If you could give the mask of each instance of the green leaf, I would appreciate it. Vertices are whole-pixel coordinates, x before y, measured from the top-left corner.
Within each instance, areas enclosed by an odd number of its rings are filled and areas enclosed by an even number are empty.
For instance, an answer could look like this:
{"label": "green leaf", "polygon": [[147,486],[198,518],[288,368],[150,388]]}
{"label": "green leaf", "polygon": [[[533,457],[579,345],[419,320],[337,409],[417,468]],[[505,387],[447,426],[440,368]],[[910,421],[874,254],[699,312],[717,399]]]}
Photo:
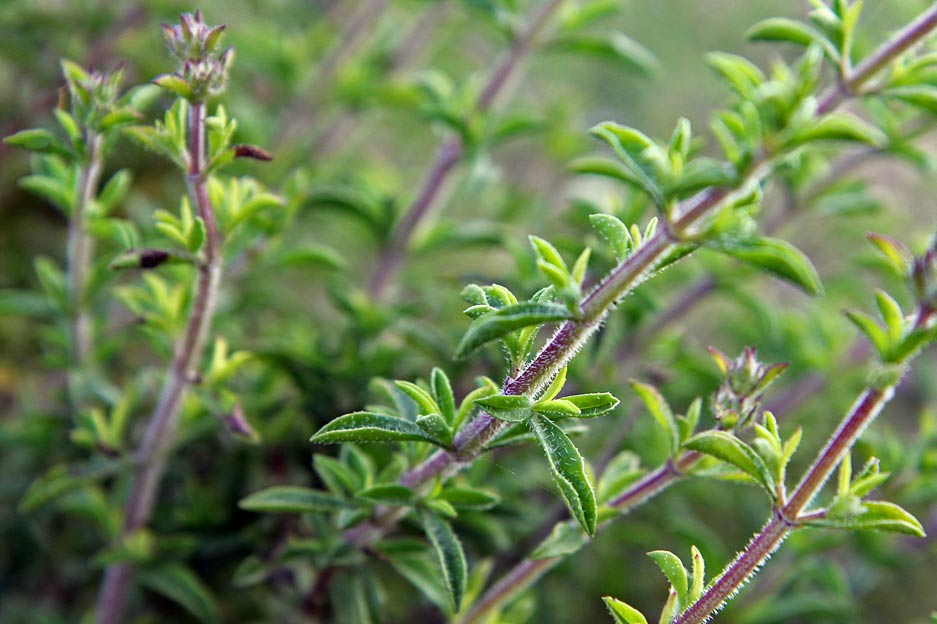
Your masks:
{"label": "green leaf", "polygon": [[396,386],[409,396],[417,404],[418,410],[418,414],[422,415],[433,414],[439,414],[440,410],[433,397],[425,390],[412,382],[399,380],[394,382]]}
{"label": "green leaf", "polygon": [[460,609],[466,586],[467,572],[467,565],[461,543],[448,523],[430,511],[421,510],[420,516],[423,527],[435,551],[438,565],[442,573],[451,603],[452,610],[457,613]]}
{"label": "green leaf", "polygon": [[881,290],[877,290],[875,295],[878,308],[885,323],[891,344],[897,344],[901,339],[904,333],[904,315],[898,303],[885,292]]}
{"label": "green leaf", "polygon": [[931,113],[937,112],[937,88],[930,85],[914,85],[889,88],[881,93],[885,96],[896,99]]}
{"label": "green leaf", "polygon": [[451,608],[448,592],[442,585],[437,565],[425,552],[396,552],[386,553],[382,543],[377,548],[383,552],[392,567],[415,587],[431,602],[443,610]]}
{"label": "green leaf", "polygon": [[660,206],[663,202],[663,194],[657,182],[658,173],[655,167],[646,157],[650,149],[658,147],[648,136],[632,128],[612,122],[604,122],[592,128],[590,132],[608,143],[637,180],[641,188]]}
{"label": "green leaf", "polygon": [[757,237],[747,240],[715,241],[712,245],[715,249],[759,269],[786,280],[797,286],[809,294],[817,296],[823,294],[823,288],[817,271],[807,256],[791,244],[783,240],[765,237]]}
{"label": "green leaf", "polygon": [[416,421],[417,426],[425,432],[429,436],[438,441],[438,444],[445,446],[451,445],[452,437],[452,432],[444,419],[438,414],[426,414],[418,417]]}
{"label": "green leaf", "polygon": [[867,501],[862,503],[862,508],[859,513],[847,516],[837,517],[828,517],[806,523],[812,526],[828,527],[855,530],[871,530],[896,533],[920,537],[927,537],[924,529],[920,522],[911,514],[896,504],[884,501]]}
{"label": "green leaf", "polygon": [[456,414],[455,400],[450,382],[444,371],[438,368],[434,368],[431,373],[430,382],[435,401],[439,407],[441,415],[450,426],[455,422]]}
{"label": "green leaf", "polygon": [[660,550],[646,553],[662,571],[676,592],[680,605],[687,605],[688,585],[688,577],[687,572],[679,557],[669,551]]}
{"label": "green leaf", "polygon": [[788,142],[786,147],[790,148],[818,141],[845,141],[858,142],[880,147],[887,144],[887,137],[882,131],[853,115],[846,113],[831,113],[809,123],[804,127],[797,130]]}
{"label": "green leaf", "polygon": [[636,70],[646,76],[652,75],[659,66],[657,60],[652,52],[636,41],[620,32],[615,32],[607,35],[568,35],[556,37],[547,44],[548,49],[565,52],[573,52],[621,62],[630,69]]}
{"label": "green leaf", "polygon": [[217,602],[206,585],[188,568],[180,564],[165,564],[157,568],[142,569],[139,573],[139,579],[142,584],[157,593],[180,605],[199,621],[208,624],[220,622],[220,612]]}
{"label": "green leaf", "polygon": [[579,409],[579,413],[575,416],[581,418],[592,418],[604,415],[616,408],[620,403],[618,399],[609,393],[592,393],[588,394],[566,396],[561,399],[572,404]]}
{"label": "green leaf", "polygon": [[680,446],[680,431],[670,407],[666,400],[655,387],[632,379],[630,383],[632,387],[659,425],[670,436],[670,455],[674,456]]}
{"label": "green leaf", "polygon": [[555,400],[541,401],[534,404],[532,408],[534,412],[552,419],[575,417],[580,416],[580,410],[576,405],[564,399],[553,399]]}
{"label": "green leaf", "polygon": [[874,347],[882,359],[886,359],[892,348],[892,344],[886,331],[880,327],[876,320],[867,314],[857,310],[845,310],[847,317],[868,339]]}
{"label": "green leaf", "polygon": [[741,56],[724,53],[716,52],[705,55],[709,65],[726,79],[734,91],[744,99],[753,99],[756,89],[766,80],[762,71],[750,61]]}
{"label": "green leaf", "polygon": [[295,486],[274,486],[251,494],[239,502],[239,507],[244,510],[269,513],[293,513],[326,512],[333,511],[349,507],[350,503],[343,498],[318,490]]}
{"label": "green leaf", "polygon": [[61,145],[59,140],[54,133],[46,129],[36,128],[38,129],[27,129],[8,136],[3,139],[6,144],[17,147],[39,152],[47,152],[60,153],[64,149]]}
{"label": "green leaf", "polygon": [[758,483],[763,486],[773,498],[776,494],[774,486],[774,478],[762,459],[750,446],[732,434],[722,431],[707,431],[696,435],[685,442],[685,447],[698,452],[715,457],[736,467],[753,478]]}
{"label": "green leaf", "polygon": [[605,214],[594,214],[590,216],[590,221],[592,225],[603,239],[611,246],[619,262],[625,260],[629,255],[634,247],[635,243],[628,228],[621,220],[614,216]]}
{"label": "green leaf", "polygon": [[606,596],[602,598],[610,614],[617,624],[648,624],[647,620],[642,613],[630,605],[610,596]]}
{"label": "green leaf", "polygon": [[786,42],[805,47],[808,47],[814,43],[820,45],[826,55],[834,62],[838,62],[839,54],[830,41],[819,31],[807,25],[797,21],[785,18],[770,18],[757,23],[747,31],[746,37],[752,41]]}
{"label": "green leaf", "polygon": [[454,508],[475,511],[482,511],[490,509],[499,504],[500,499],[496,494],[480,489],[461,487],[450,487],[441,492],[437,497],[449,502]]}
{"label": "green leaf", "polygon": [[153,79],[153,83],[169,91],[179,97],[187,99],[191,98],[192,94],[192,90],[188,82],[179,76],[172,74],[164,74]]}
{"label": "green leaf", "polygon": [[589,540],[588,536],[576,522],[562,522],[555,525],[550,534],[530,555],[530,559],[544,559],[568,556],[580,550]]}
{"label": "green leaf", "polygon": [[641,189],[641,182],[636,175],[632,173],[630,169],[620,162],[600,157],[582,157],[573,161],[569,166],[569,170],[575,173],[597,175],[610,178],[615,179],[637,189]]}
{"label": "green leaf", "polygon": [[541,402],[550,400],[555,398],[563,388],[565,384],[567,376],[567,367],[564,365],[554,377],[548,387],[543,392],[537,400]]}
{"label": "green leaf", "polygon": [[585,463],[578,450],[559,426],[547,419],[535,414],[529,420],[530,426],[546,455],[551,472],[572,515],[589,535],[594,535],[597,517],[597,506],[594,492],[587,473]]}
{"label": "green leaf", "polygon": [[700,552],[694,544],[691,548],[692,581],[687,598],[686,606],[695,603],[701,596],[704,588],[705,574],[705,562]]}
{"label": "green leaf", "polygon": [[375,503],[400,506],[413,504],[415,497],[413,490],[405,486],[398,484],[380,484],[367,488],[363,489],[355,493],[356,497]]}
{"label": "green leaf", "polygon": [[356,412],[336,418],[324,426],[310,438],[311,442],[326,444],[331,443],[356,442],[389,442],[420,441],[438,444],[438,441],[428,435],[414,423],[404,419],[386,415],[368,412]]}
{"label": "green leaf", "polygon": [[493,416],[501,420],[512,422],[522,422],[530,418],[532,414],[532,401],[525,395],[497,395],[475,400],[475,404]]}
{"label": "green leaf", "polygon": [[456,349],[455,358],[461,359],[488,342],[498,339],[515,330],[530,326],[566,320],[573,318],[573,314],[566,306],[550,303],[537,303],[526,302],[510,305],[483,315],[473,321]]}
{"label": "green leaf", "polygon": [[131,187],[132,179],[132,173],[127,169],[122,169],[113,174],[99,194],[97,200],[104,214],[111,212],[117,205],[124,201]]}
{"label": "green leaf", "polygon": [[597,498],[600,504],[607,504],[622,493],[631,484],[638,480],[642,475],[639,457],[631,451],[626,450],[617,454],[608,464],[598,480],[597,491]]}

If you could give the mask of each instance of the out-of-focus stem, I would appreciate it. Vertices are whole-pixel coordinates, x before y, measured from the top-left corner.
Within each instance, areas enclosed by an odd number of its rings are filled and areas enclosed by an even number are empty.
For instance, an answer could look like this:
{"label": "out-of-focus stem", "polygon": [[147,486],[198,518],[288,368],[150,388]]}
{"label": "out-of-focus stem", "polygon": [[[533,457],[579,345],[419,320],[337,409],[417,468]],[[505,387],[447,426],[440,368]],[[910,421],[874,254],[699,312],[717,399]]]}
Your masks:
{"label": "out-of-focus stem", "polygon": [[[155,408],[151,415],[143,438],[135,454],[136,468],[132,477],[124,513],[123,536],[127,536],[144,527],[150,520],[160,482],[165,471],[167,455],[175,440],[180,406],[187,388],[198,375],[198,368],[210,328],[221,280],[222,267],[221,244],[213,207],[208,195],[205,150],[205,105],[202,101],[190,104],[188,137],[190,159],[187,181],[189,193],[205,225],[204,261],[199,267],[194,300],[184,336],[176,346],[174,357]],[[133,568],[127,563],[117,563],[108,567],[99,593],[97,619],[98,624],[118,624],[123,618]]]}
{"label": "out-of-focus stem", "polygon": [[[437,201],[445,184],[461,159],[465,147],[460,137],[456,136],[444,140],[437,150],[433,161],[415,197],[386,245],[381,249],[369,282],[369,291],[373,298],[381,298],[404,259],[406,248],[417,228]],[[552,16],[562,4],[562,0],[547,0],[532,18],[527,28],[513,40],[508,50],[504,53],[488,78],[475,104],[475,111],[484,111],[491,107],[521,62],[531,50],[535,39],[546,26]]]}
{"label": "out-of-focus stem", "polygon": [[95,197],[103,166],[102,137],[89,129],[86,133],[87,158],[80,170],[77,194],[69,221],[67,248],[71,358],[68,378],[69,394],[74,407],[78,407],[79,400],[76,376],[87,364],[91,353],[92,335],[92,321],[86,301],[86,289],[93,252],[93,241],[87,230],[87,219],[86,210]]}

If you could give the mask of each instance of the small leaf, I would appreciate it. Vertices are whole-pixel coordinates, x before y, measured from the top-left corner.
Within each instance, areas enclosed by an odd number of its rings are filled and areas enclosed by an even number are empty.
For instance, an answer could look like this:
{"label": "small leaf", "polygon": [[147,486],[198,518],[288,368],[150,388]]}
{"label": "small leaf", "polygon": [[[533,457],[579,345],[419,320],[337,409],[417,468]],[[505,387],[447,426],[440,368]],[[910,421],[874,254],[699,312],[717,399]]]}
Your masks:
{"label": "small leaf", "polygon": [[882,359],[886,359],[893,346],[886,331],[880,327],[878,323],[869,315],[857,310],[846,310],[845,313],[849,319],[868,339],[874,347]]}
{"label": "small leaf", "polygon": [[455,508],[476,511],[482,511],[490,509],[499,504],[500,498],[496,495],[485,490],[461,487],[452,487],[443,490],[438,497],[448,502]]}
{"label": "small leaf", "polygon": [[621,220],[614,216],[605,214],[594,214],[590,216],[590,222],[599,234],[612,248],[619,262],[625,260],[629,255],[635,243],[627,227]]}
{"label": "small leaf", "polygon": [[775,496],[774,480],[771,473],[759,455],[747,444],[732,434],[722,431],[707,431],[696,435],[685,442],[684,447],[715,457],[736,467],[753,478],[766,489],[771,496]]}
{"label": "small leaf", "polygon": [[642,613],[630,605],[610,596],[604,596],[603,600],[610,614],[617,624],[648,624],[647,620]]}
{"label": "small leaf", "polygon": [[687,598],[687,605],[695,603],[701,596],[704,588],[705,574],[705,562],[698,548],[694,544],[691,548],[692,581]]}
{"label": "small leaf", "polygon": [[904,315],[898,303],[885,292],[878,289],[875,295],[877,305],[887,328],[891,344],[897,344],[901,339],[904,333]]}
{"label": "small leaf", "polygon": [[405,486],[398,484],[379,484],[359,491],[355,493],[356,497],[375,503],[400,506],[413,504],[415,496],[413,490]]}
{"label": "small leaf", "polygon": [[8,136],[3,139],[6,144],[17,147],[39,152],[57,152],[63,150],[57,137],[50,130],[38,128],[36,129],[27,129]]}
{"label": "small leaf", "polygon": [[438,443],[446,446],[450,445],[452,438],[452,432],[444,419],[438,414],[428,414],[417,417],[416,423],[427,435],[439,441]]}
{"label": "small leaf", "polygon": [[389,442],[418,441],[438,443],[413,422],[401,418],[368,412],[356,412],[336,418],[321,428],[309,441],[324,444],[331,443],[358,442]]}
{"label": "small leaf", "polygon": [[789,141],[786,148],[790,148],[818,141],[849,141],[863,143],[878,147],[884,146],[887,142],[887,138],[882,131],[853,115],[846,113],[831,113],[809,123],[803,128],[799,129]]}
{"label": "small leaf", "polygon": [[573,318],[573,314],[566,306],[550,303],[534,303],[527,302],[510,305],[484,315],[472,322],[456,350],[455,357],[461,359],[488,342],[498,339],[515,330],[530,326],[565,320]]}
{"label": "small leaf", "polygon": [[532,401],[525,395],[497,395],[475,400],[475,404],[496,418],[510,422],[522,422],[530,418],[531,414]]}
{"label": "small leaf", "polygon": [[586,470],[585,463],[578,450],[559,426],[547,419],[535,414],[529,420],[530,426],[547,457],[550,469],[573,516],[590,536],[595,534],[597,516],[597,507],[594,492]]}
{"label": "small leaf", "polygon": [[565,365],[554,377],[550,384],[537,400],[540,401],[547,401],[556,397],[565,385],[567,374],[567,368]]}
{"label": "small leaf", "polygon": [[717,241],[713,244],[714,248],[741,261],[786,280],[799,287],[807,293],[815,296],[823,294],[822,284],[815,268],[806,255],[788,242],[778,239],[763,237],[757,237],[747,240]]}
{"label": "small leaf", "polygon": [[431,373],[431,386],[435,401],[439,407],[441,415],[450,426],[454,423],[456,415],[455,401],[450,382],[444,371],[438,368],[434,368]]}
{"label": "small leaf", "polygon": [[553,400],[536,402],[532,408],[534,412],[552,419],[575,417],[579,417],[580,413],[579,408],[571,402],[564,399],[555,399]]}
{"label": "small leaf", "polygon": [[871,233],[866,236],[870,241],[885,257],[893,269],[901,278],[905,278],[910,274],[913,263],[913,257],[910,251],[905,245],[893,238],[883,235]]}
{"label": "small leaf", "polygon": [[461,543],[448,523],[430,511],[422,510],[420,514],[421,522],[436,554],[437,562],[442,573],[451,603],[452,610],[457,613],[460,609],[466,586],[467,572],[467,565]]}
{"label": "small leaf", "polygon": [[188,82],[181,77],[173,74],[162,74],[151,81],[155,84],[167,90],[179,97],[186,99],[192,98],[192,89]]}
{"label": "small leaf", "polygon": [[654,561],[664,574],[676,592],[680,605],[687,605],[688,583],[688,579],[687,572],[679,557],[669,551],[657,550],[646,554]]}
{"label": "small leaf", "polygon": [[573,404],[579,411],[576,418],[592,418],[604,415],[616,408],[620,403],[618,399],[609,393],[590,393],[592,394],[573,395],[563,397],[563,400]]}
{"label": "small leaf", "polygon": [[433,397],[425,390],[419,386],[411,382],[398,380],[393,383],[411,398],[416,403],[419,415],[435,414],[439,414],[440,410]]}
{"label": "small leaf", "polygon": [[839,54],[829,40],[819,31],[805,24],[786,18],[770,18],[757,23],[747,31],[746,36],[750,41],[763,41],[786,42],[801,46],[808,47],[814,43],[820,45],[826,55],[834,62],[838,62]]}
{"label": "small leaf", "polygon": [[924,529],[920,522],[911,514],[896,504],[884,501],[867,501],[862,503],[862,510],[857,514],[840,517],[828,517],[806,523],[812,526],[839,528],[853,530],[872,530],[896,533],[920,537],[927,537]]}
{"label": "small leaf", "polygon": [[555,525],[548,537],[540,543],[530,555],[530,559],[545,559],[568,556],[578,551],[589,541],[588,536],[576,522],[562,522]]}
{"label": "small leaf", "polygon": [[273,513],[294,513],[323,512],[334,511],[351,506],[345,499],[322,491],[296,486],[275,486],[253,493],[239,502],[239,508],[251,511]]}
{"label": "small leaf", "polygon": [[644,403],[648,410],[660,426],[670,436],[670,453],[672,457],[680,447],[680,431],[669,405],[666,400],[655,387],[632,379],[629,383]]}
{"label": "small leaf", "polygon": [[206,585],[188,568],[179,564],[164,564],[157,568],[142,569],[139,573],[139,580],[143,585],[180,605],[200,622],[210,624],[220,621],[220,609],[214,597]]}

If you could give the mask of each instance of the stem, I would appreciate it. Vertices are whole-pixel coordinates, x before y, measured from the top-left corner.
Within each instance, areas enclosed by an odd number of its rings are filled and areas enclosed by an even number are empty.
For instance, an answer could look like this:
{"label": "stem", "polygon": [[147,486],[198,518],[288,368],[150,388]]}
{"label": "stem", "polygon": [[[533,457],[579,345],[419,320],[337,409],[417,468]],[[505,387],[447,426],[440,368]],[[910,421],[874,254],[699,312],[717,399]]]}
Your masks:
{"label": "stem", "polygon": [[709,587],[698,600],[674,620],[672,624],[698,624],[704,621],[727,601],[752,575],[797,526],[801,519],[801,513],[822,487],[847,451],[853,446],[866,426],[875,418],[894,393],[894,385],[880,390],[867,388],[860,396],[818,456],[814,464],[805,475],[787,504],[782,509],[776,509],[771,519],[749,544]]}
{"label": "stem", "polygon": [[[683,202],[674,213],[672,222],[663,226],[591,291],[581,304],[581,320],[565,322],[533,360],[513,379],[509,378],[502,389],[503,394],[537,394],[592,335],[621,298],[648,276],[657,262],[680,243],[672,232],[685,232],[718,210],[722,203],[729,200],[766,176],[770,165],[767,155],[763,155],[753,163],[748,172],[735,188],[710,188]],[[402,476],[401,483],[415,488],[437,476],[449,474],[478,456],[486,444],[505,424],[482,411],[458,433],[454,441],[454,451],[440,450]],[[841,85],[829,90],[821,99],[817,115],[831,111],[889,61],[910,47],[937,25],[937,2],[934,6],[884,44],[856,69],[854,75],[842,82],[851,89],[846,93]],[[392,511],[352,529],[356,536],[366,536],[371,539],[382,534],[393,522]]]}
{"label": "stem", "polygon": [[[159,484],[165,471],[168,452],[175,440],[180,406],[188,385],[195,380],[216,305],[222,270],[221,243],[214,212],[208,195],[205,152],[205,102],[193,102],[189,112],[189,150],[190,158],[187,182],[189,193],[205,225],[206,238],[203,250],[204,262],[199,268],[194,301],[184,335],[176,347],[176,353],[167,375],[158,401],[150,418],[143,438],[135,454],[137,466],[132,477],[124,513],[123,537],[128,536],[145,526],[151,518]],[[132,568],[130,563],[116,563],[107,568],[98,601],[97,624],[116,624],[122,620]]]}
{"label": "stem", "polygon": [[[461,138],[457,136],[448,139],[439,146],[433,162],[424,179],[416,196],[388,242],[381,250],[375,262],[375,268],[369,280],[369,292],[374,299],[381,299],[404,259],[407,245],[419,225],[437,201],[445,184],[464,154],[465,146]],[[533,17],[526,30],[515,38],[490,75],[475,104],[475,112],[482,112],[490,108],[504,88],[520,63],[531,51],[534,40],[546,26],[551,16],[562,4],[562,0],[547,0]]]}
{"label": "stem", "polygon": [[80,171],[76,199],[69,222],[67,249],[71,337],[71,370],[68,376],[69,394],[74,407],[80,406],[79,390],[76,377],[87,363],[91,353],[92,331],[92,321],[86,301],[86,288],[93,250],[93,241],[86,228],[86,211],[96,194],[103,167],[102,136],[90,130],[85,135],[88,153],[86,162]]}
{"label": "stem", "polygon": [[[483,621],[484,617],[529,587],[548,571],[564,560],[563,556],[536,559],[529,557],[522,560],[504,575],[481,596],[464,616],[458,620],[459,624],[473,624]],[[663,465],[632,484],[607,504],[619,510],[622,515],[626,515],[675,483],[702,457],[698,452],[685,452],[676,460],[669,460]],[[600,529],[613,521],[609,519]]]}

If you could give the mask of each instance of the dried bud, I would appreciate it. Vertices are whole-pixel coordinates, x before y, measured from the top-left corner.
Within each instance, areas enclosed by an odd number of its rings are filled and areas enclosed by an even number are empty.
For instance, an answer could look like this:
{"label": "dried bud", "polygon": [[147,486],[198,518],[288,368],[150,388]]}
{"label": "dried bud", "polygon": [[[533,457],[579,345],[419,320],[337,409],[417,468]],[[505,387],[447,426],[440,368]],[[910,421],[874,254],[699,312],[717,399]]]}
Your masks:
{"label": "dried bud", "polygon": [[146,248],[141,249],[131,249],[124,252],[112,261],[108,267],[113,270],[128,269],[153,269],[168,263],[183,263],[196,264],[196,259],[192,256],[183,252]]}
{"label": "dried bud", "polygon": [[222,421],[229,431],[236,436],[246,438],[252,441],[256,441],[259,437],[247,419],[240,404],[235,404],[232,410],[229,414],[222,416]]}
{"label": "dried bud", "polygon": [[928,305],[932,308],[937,307],[937,251],[929,249],[923,255],[914,259],[911,277],[914,293],[918,301]]}
{"label": "dried bud", "polygon": [[233,146],[235,158],[248,158],[263,161],[272,161],[273,157],[270,153],[255,145],[242,144]]}

